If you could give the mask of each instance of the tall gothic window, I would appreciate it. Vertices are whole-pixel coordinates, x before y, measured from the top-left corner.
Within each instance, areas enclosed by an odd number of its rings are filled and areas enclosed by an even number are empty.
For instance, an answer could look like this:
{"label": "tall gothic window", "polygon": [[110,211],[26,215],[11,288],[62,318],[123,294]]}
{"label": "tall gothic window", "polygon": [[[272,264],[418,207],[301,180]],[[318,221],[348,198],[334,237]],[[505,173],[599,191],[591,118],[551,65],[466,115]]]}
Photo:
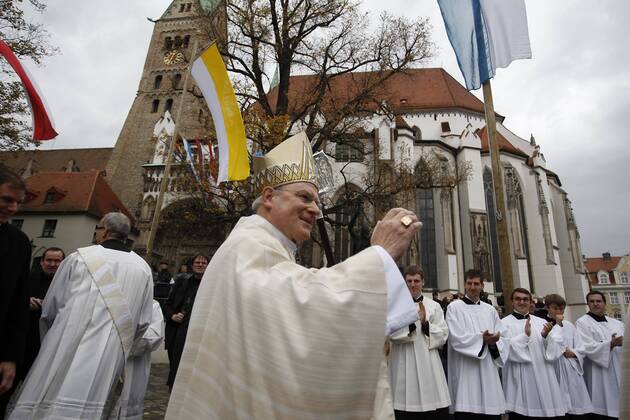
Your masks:
{"label": "tall gothic window", "polygon": [[504,174],[507,203],[508,227],[514,253],[517,258],[528,258],[525,233],[526,229],[524,214],[523,192],[515,169],[511,166],[504,167]]}
{"label": "tall gothic window", "polygon": [[177,73],[179,74],[175,74],[172,81],[173,89],[177,89],[176,90],[180,89],[180,85],[182,78],[181,74]]}
{"label": "tall gothic window", "polygon": [[370,246],[370,231],[363,207],[363,203],[359,200],[344,194],[337,201],[337,206],[339,206],[335,212],[335,221],[338,223],[335,227],[335,255],[338,261],[342,261],[366,248]]}
{"label": "tall gothic window", "polygon": [[437,283],[436,236],[435,227],[434,188],[416,188],[416,212],[419,218],[423,223],[423,227],[420,232],[417,242],[418,246],[418,252],[420,264],[425,273],[425,286],[429,288],[436,287]]}
{"label": "tall gothic window", "polygon": [[491,273],[486,273],[487,275],[491,275],[495,285],[495,289],[500,292],[502,289],[501,281],[500,260],[498,241],[496,210],[494,196],[494,190],[492,174],[491,170],[486,167],[483,172],[483,181],[488,220],[490,235],[491,265]]}
{"label": "tall gothic window", "polygon": [[170,37],[166,37],[165,40],[164,47],[167,51],[168,50],[172,49],[173,45],[172,38]]}
{"label": "tall gothic window", "polygon": [[171,111],[173,103],[173,99],[169,99],[166,101],[165,110],[166,111]]}
{"label": "tall gothic window", "polygon": [[159,107],[159,102],[161,102],[157,99],[156,99],[152,101],[152,106],[151,111],[152,113],[156,113],[157,112]]}
{"label": "tall gothic window", "polygon": [[161,75],[157,75],[155,78],[154,85],[154,89],[159,89],[161,85],[163,76]]}

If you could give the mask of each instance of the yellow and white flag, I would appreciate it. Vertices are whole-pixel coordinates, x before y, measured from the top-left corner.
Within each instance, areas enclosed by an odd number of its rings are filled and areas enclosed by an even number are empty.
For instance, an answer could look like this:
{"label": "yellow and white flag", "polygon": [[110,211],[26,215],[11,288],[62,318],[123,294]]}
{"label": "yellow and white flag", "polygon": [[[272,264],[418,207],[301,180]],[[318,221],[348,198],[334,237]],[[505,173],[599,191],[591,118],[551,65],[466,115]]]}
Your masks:
{"label": "yellow and white flag", "polygon": [[219,166],[217,182],[234,181],[246,179],[250,172],[244,125],[236,98],[224,63],[216,45],[214,43],[193,62],[191,74],[203,94],[211,113],[215,126],[219,149]]}

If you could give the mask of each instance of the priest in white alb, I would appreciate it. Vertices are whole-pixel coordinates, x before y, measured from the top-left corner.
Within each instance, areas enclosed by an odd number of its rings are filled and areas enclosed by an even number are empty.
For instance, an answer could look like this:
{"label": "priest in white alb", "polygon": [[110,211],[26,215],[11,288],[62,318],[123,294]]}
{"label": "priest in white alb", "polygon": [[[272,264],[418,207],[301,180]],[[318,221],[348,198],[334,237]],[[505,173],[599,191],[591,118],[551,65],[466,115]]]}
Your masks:
{"label": "priest in white alb", "polygon": [[422,292],[424,281],[424,272],[419,266],[411,265],[405,269],[404,277],[414,302],[418,305],[419,320],[392,334],[390,359],[391,383],[396,420],[417,419],[427,419],[431,420],[448,419],[448,407],[450,403],[449,390],[438,350],[445,345],[448,335],[448,329],[441,305],[431,299],[424,299]]}
{"label": "priest in white alb", "polygon": [[255,157],[253,187],[259,195],[253,205],[256,214],[241,218],[228,237],[212,258],[197,294],[182,358],[167,410],[166,419],[368,419],[373,416],[385,337],[394,331],[417,320],[418,313],[395,262],[403,254],[422,225],[413,213],[403,209],[391,209],[373,230],[370,247],[330,268],[309,269],[294,262],[297,245],[309,238],[319,212],[319,199],[311,147],[305,134],[301,133],[284,141],[263,157]]}
{"label": "priest in white alb", "polygon": [[544,297],[545,307],[548,313],[547,321],[555,324],[562,334],[564,351],[563,356],[556,361],[555,368],[557,378],[568,408],[566,419],[588,419],[592,409],[591,400],[583,377],[584,347],[581,338],[574,325],[563,317],[566,306],[565,298],[557,294],[550,294]]}
{"label": "priest in white alb", "polygon": [[96,245],[80,249],[66,258],[61,264],[44,299],[40,324],[42,339],[41,349],[21,388],[9,419],[99,419],[109,417],[122,390],[125,364],[135,343],[142,338],[152,319],[152,271],[145,261],[129,249],[125,243],[130,230],[130,220],[121,213],[107,213],[96,226]]}
{"label": "priest in white alb", "polygon": [[505,411],[505,400],[498,369],[502,367],[507,358],[509,349],[503,337],[505,331],[502,323],[494,307],[480,300],[480,295],[483,290],[483,275],[479,270],[470,269],[464,275],[465,298],[453,301],[447,308],[446,321],[449,329],[448,352],[448,381],[452,402],[450,411],[454,412],[455,420],[499,419]]}
{"label": "priest in white alb", "polygon": [[501,320],[506,330],[506,338],[510,348],[508,358],[502,371],[503,385],[506,402],[506,408],[509,413],[510,420],[549,418],[564,418],[567,411],[567,404],[555,374],[555,363],[564,353],[563,339],[560,327],[541,318],[529,314],[532,297],[530,292],[523,288],[515,288],[511,295],[514,312]]}
{"label": "priest in white alb", "polygon": [[[586,358],[584,364],[584,375],[593,406],[592,419],[619,418],[621,378],[622,376],[621,363],[624,329],[624,324],[616,319],[606,316],[606,300],[604,294],[599,291],[590,291],[586,297],[589,312],[581,317],[576,322],[576,327],[584,344]],[[629,397],[624,395],[624,399]]]}

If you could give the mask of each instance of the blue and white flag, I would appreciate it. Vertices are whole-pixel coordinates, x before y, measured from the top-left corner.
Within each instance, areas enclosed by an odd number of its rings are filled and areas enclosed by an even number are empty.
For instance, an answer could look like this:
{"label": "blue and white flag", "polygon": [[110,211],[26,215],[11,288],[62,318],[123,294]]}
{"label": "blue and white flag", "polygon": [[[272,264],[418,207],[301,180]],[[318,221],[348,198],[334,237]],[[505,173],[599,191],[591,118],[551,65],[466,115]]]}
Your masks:
{"label": "blue and white flag", "polygon": [[199,181],[199,178],[196,171],[194,166],[194,162],[193,153],[191,145],[185,138],[181,137],[184,147],[186,154],[186,159],[189,163],[193,174],[196,180]]}
{"label": "blue and white flag", "polygon": [[475,90],[480,88],[482,83],[494,76],[497,68],[505,68],[514,60],[531,58],[531,51],[528,30],[526,11],[524,0],[438,0],[442,15],[450,42],[454,50],[468,90]]}

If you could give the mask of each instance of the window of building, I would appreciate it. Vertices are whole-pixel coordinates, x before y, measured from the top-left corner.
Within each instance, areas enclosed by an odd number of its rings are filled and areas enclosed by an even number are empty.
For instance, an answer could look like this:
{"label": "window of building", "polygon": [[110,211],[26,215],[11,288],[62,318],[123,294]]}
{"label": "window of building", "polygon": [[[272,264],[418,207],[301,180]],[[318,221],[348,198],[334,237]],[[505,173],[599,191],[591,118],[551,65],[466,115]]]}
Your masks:
{"label": "window of building", "polygon": [[609,277],[607,273],[601,272],[603,273],[599,273],[598,278],[599,284],[609,284]]}
{"label": "window of building", "polygon": [[156,99],[152,101],[152,104],[151,113],[156,113],[158,111],[159,107],[159,102],[161,102],[157,99]]}
{"label": "window of building", "polygon": [[434,197],[434,188],[416,188],[416,212],[419,218],[423,223],[423,227],[419,234],[417,245],[420,264],[425,273],[425,287],[430,288],[437,287],[437,264],[436,255],[437,251],[436,246],[435,220]]}
{"label": "window of building", "polygon": [[161,85],[163,77],[162,75],[157,75],[155,78],[154,85],[154,89],[159,89]]}
{"label": "window of building", "polygon": [[630,304],[630,291],[624,291],[624,301],[626,304]]}
{"label": "window of building", "polygon": [[619,304],[619,297],[617,292],[611,292],[609,293],[610,299],[610,303],[615,305],[618,304]]}
{"label": "window of building", "polygon": [[44,204],[50,204],[55,202],[56,200],[56,193],[53,191],[48,191],[46,194],[44,202]]}
{"label": "window of building", "polygon": [[192,3],[187,3],[186,6],[186,12],[190,12],[191,10]]}
{"label": "window of building", "polygon": [[182,78],[181,74],[176,74],[173,78],[173,89],[180,89],[181,80]]}
{"label": "window of building", "polygon": [[615,312],[613,316],[616,320],[622,321],[622,314],[619,312]]}
{"label": "window of building", "polygon": [[621,272],[620,277],[620,282],[626,284],[630,283],[629,277],[627,272]]}
{"label": "window of building", "polygon": [[451,131],[449,122],[442,122],[441,124],[441,128],[442,132],[446,133]]}
{"label": "window of building", "polygon": [[335,149],[335,157],[336,161],[341,162],[362,162],[364,158],[364,146],[362,142],[358,140],[352,141],[337,142]]}
{"label": "window of building", "polygon": [[173,99],[168,99],[166,102],[165,107],[165,111],[171,111],[173,103]]}
{"label": "window of building", "polygon": [[57,220],[53,219],[46,219],[44,223],[43,229],[42,232],[41,237],[54,237],[55,230],[57,225]]}
{"label": "window of building", "polygon": [[179,5],[181,6],[180,7],[179,12],[181,12],[179,13],[184,12],[186,5],[187,4],[183,3]]}
{"label": "window of building", "polygon": [[173,46],[172,39],[171,37],[166,37],[165,40],[164,47],[167,51],[168,50],[172,49]]}
{"label": "window of building", "polygon": [[412,128],[414,143],[420,143],[422,140],[422,134],[420,129],[416,126],[415,126]]}
{"label": "window of building", "polygon": [[180,36],[176,36],[174,40],[174,47],[176,48],[180,48],[182,45],[182,38]]}
{"label": "window of building", "polygon": [[18,229],[20,229],[21,231],[24,221],[24,219],[12,219],[11,224]]}
{"label": "window of building", "polygon": [[190,39],[190,35],[186,35],[183,39],[183,45],[182,43],[183,48],[187,48],[189,45]]}

